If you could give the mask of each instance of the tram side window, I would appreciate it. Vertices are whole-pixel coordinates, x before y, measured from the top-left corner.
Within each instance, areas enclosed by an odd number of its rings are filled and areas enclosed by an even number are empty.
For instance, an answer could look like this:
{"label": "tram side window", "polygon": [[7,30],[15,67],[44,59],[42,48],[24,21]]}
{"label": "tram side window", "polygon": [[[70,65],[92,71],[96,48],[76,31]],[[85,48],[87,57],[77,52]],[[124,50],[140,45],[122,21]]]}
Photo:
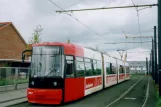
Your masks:
{"label": "tram side window", "polygon": [[123,73],[125,73],[125,66],[123,66]]}
{"label": "tram side window", "polygon": [[106,74],[111,74],[111,64],[110,63],[106,63]]}
{"label": "tram side window", "polygon": [[124,72],[128,73],[127,72],[127,68],[128,67],[124,66]]}
{"label": "tram side window", "polygon": [[112,70],[111,74],[117,74],[117,69],[116,64],[112,64]]}
{"label": "tram side window", "polygon": [[122,65],[120,65],[119,69],[119,73],[124,73],[124,70]]}
{"label": "tram side window", "polygon": [[102,66],[100,65],[102,65],[101,62],[102,61],[97,61],[97,70],[96,68],[98,75],[101,75]]}
{"label": "tram side window", "polygon": [[123,65],[122,68],[122,73],[125,73],[125,70]]}
{"label": "tram side window", "polygon": [[97,64],[96,60],[91,60],[92,67],[93,73],[93,75],[98,75],[97,68]]}
{"label": "tram side window", "polygon": [[84,72],[85,70],[83,58],[79,57],[76,57],[76,66],[77,76],[79,77],[84,76]]}
{"label": "tram side window", "polygon": [[89,62],[85,62],[85,75],[88,76],[93,76],[93,72],[92,67],[91,65],[93,65]]}
{"label": "tram side window", "polygon": [[66,77],[74,77],[74,63],[73,58],[74,60],[73,56],[66,56],[66,71],[65,69],[66,73]]}
{"label": "tram side window", "polygon": [[128,73],[130,73],[130,69],[131,68],[127,67],[128,69]]}
{"label": "tram side window", "polygon": [[126,73],[130,73],[130,68],[128,67],[126,67]]}

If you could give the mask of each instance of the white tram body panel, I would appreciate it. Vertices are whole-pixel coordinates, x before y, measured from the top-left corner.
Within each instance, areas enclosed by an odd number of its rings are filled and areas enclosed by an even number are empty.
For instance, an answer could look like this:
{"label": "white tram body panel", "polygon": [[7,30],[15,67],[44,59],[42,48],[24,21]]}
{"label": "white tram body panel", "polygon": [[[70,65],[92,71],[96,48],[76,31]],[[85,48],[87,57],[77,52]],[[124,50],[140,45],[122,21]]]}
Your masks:
{"label": "white tram body panel", "polygon": [[[101,68],[101,74],[97,76],[93,76],[85,77],[85,86],[88,86],[86,87],[85,88],[85,96],[91,94],[95,92],[103,89],[103,71]],[[86,48],[82,48],[84,49],[84,57],[87,58],[93,59],[101,62],[100,64],[101,64],[100,66],[102,67],[102,59],[101,53],[94,51]]]}
{"label": "white tram body panel", "polygon": [[110,73],[107,71],[108,69],[112,70],[114,68],[111,68],[114,64],[116,68],[116,59],[111,57],[107,55],[103,55],[104,61],[104,84],[105,88],[113,85],[117,84],[117,68],[115,73]]}
{"label": "white tram body panel", "polygon": [[[125,76],[124,63],[122,60],[118,59],[117,58],[118,66],[118,83],[125,81]],[[119,71],[124,71],[122,72]]]}
{"label": "white tram body panel", "polygon": [[130,71],[129,64],[127,63],[125,63],[125,72],[126,70],[125,75],[126,80],[129,80],[130,78]]}

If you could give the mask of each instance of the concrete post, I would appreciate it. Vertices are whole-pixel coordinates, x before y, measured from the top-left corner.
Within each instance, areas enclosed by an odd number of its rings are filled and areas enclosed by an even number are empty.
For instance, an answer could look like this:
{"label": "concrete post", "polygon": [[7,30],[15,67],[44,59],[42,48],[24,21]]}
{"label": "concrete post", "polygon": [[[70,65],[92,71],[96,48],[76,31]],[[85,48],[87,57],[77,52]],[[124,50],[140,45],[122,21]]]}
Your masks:
{"label": "concrete post", "polygon": [[17,85],[18,83],[17,84],[18,78],[18,70],[20,69],[16,68],[15,69],[15,90],[17,90]]}

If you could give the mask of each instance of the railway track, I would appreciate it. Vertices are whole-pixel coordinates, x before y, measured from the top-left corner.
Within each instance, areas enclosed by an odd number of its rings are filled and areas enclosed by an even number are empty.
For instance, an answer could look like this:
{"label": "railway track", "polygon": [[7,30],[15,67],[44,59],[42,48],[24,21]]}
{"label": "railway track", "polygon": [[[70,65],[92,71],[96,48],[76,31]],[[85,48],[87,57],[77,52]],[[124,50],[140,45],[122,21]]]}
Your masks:
{"label": "railway track", "polygon": [[144,77],[142,78],[135,83],[126,91],[118,98],[114,101],[106,106],[104,107],[146,107],[147,99],[148,101],[149,91],[149,79],[148,77]]}

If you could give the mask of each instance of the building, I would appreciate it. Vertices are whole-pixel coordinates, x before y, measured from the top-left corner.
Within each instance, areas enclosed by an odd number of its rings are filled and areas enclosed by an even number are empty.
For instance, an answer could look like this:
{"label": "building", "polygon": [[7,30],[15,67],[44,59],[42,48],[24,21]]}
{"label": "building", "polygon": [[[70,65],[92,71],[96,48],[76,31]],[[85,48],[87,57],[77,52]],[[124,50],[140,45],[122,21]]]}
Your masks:
{"label": "building", "polygon": [[147,72],[146,67],[146,61],[126,61],[129,63],[130,69],[130,73],[133,74],[145,74]]}
{"label": "building", "polygon": [[[15,67],[20,66],[22,55],[21,57],[22,50],[23,52],[26,48],[27,44],[18,31],[12,23],[13,22],[0,22],[0,64],[1,68],[3,66],[10,66]],[[28,59],[27,57],[26,60]]]}

